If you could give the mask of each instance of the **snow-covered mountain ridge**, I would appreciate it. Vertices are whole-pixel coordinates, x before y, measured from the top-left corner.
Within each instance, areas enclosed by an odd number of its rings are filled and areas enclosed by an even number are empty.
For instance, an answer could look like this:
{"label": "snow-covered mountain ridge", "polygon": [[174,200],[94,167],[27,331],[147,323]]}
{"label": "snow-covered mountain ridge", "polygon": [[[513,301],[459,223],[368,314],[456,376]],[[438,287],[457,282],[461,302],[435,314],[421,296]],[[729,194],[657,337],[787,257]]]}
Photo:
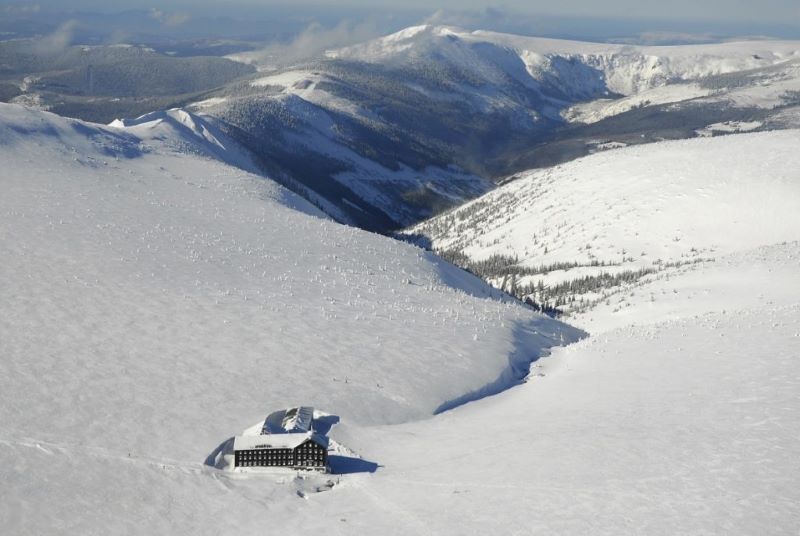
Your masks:
{"label": "snow-covered mountain ridge", "polygon": [[[584,91],[590,79],[578,78],[581,69],[589,67],[599,71],[605,81],[605,89],[624,96],[672,83],[696,80],[712,76],[761,69],[800,60],[800,41],[746,41],[699,45],[657,46],[642,46],[594,43],[513,35],[487,31],[467,31],[452,27],[424,25],[410,28],[371,42],[328,52],[328,57],[380,63],[413,60],[426,61],[428,54],[439,53],[445,55],[467,68],[472,64],[477,72],[485,67],[467,52],[481,55],[479,45],[499,58],[503,49],[518,55],[531,79],[538,82],[562,79],[560,83],[566,92]],[[502,63],[497,62],[499,69],[503,68]]]}
{"label": "snow-covered mountain ridge", "polygon": [[[640,46],[592,43],[521,36],[482,31],[469,32],[451,27],[420,26],[368,43],[330,52],[329,57],[377,63],[427,62],[431,56],[440,55],[459,67],[485,79],[488,83],[502,85],[502,79],[509,76],[556,99],[559,91],[565,102],[599,101],[576,105],[560,112],[571,121],[594,122],[638,107],[679,102],[701,98],[709,102],[718,102],[725,99],[738,106],[772,107],[784,103],[787,93],[800,88],[800,41],[746,41],[699,45],[661,46]],[[554,100],[551,106],[560,110],[564,103]],[[599,115],[600,106],[606,109]],[[616,95],[623,99],[609,99]]]}
{"label": "snow-covered mountain ridge", "polygon": [[755,125],[754,129],[777,129],[800,125],[797,97],[800,86],[800,42],[762,41],[667,47],[643,47],[551,40],[436,26],[417,26],[374,41],[328,52],[326,59],[256,74],[250,80],[226,88],[197,103],[191,110],[218,118],[229,134],[250,150],[264,171],[317,203],[337,219],[382,232],[410,225],[487,192],[498,178],[535,167],[545,167],[611,147],[696,136],[710,126],[729,122]]}
{"label": "snow-covered mountain ridge", "polygon": [[[409,232],[424,237],[435,249],[465,256],[473,264],[483,262],[487,278],[499,287],[513,274],[516,294],[544,299],[550,294],[542,285],[554,289],[574,281],[577,288],[563,290],[561,298],[585,297],[588,301],[603,300],[601,281],[578,281],[584,278],[631,274],[631,280],[668,266],[687,265],[710,258],[800,238],[800,152],[800,130],[779,131],[658,143],[596,154],[549,169],[526,172],[507,184],[470,203],[412,228]],[[562,300],[557,306],[570,305]]]}
{"label": "snow-covered mountain ridge", "polygon": [[146,142],[153,141],[179,152],[193,152],[213,158],[249,172],[257,173],[258,169],[249,153],[235,141],[221,131],[212,118],[204,117],[178,108],[162,111],[152,112],[134,119],[118,119],[107,125],[115,130],[122,131]]}
{"label": "snow-covered mountain ridge", "polygon": [[94,121],[136,116],[179,105],[213,126],[215,138],[226,137],[242,147],[232,162],[253,163],[244,169],[275,179],[340,221],[383,233],[409,226],[485,193],[501,178],[527,169],[548,167],[600,150],[667,139],[683,139],[715,131],[714,125],[747,125],[752,131],[799,127],[800,118],[800,43],[789,41],[760,41],[663,47],[585,43],[427,25],[410,28],[376,40],[328,52],[328,56],[259,72],[251,65],[242,65],[248,55],[236,55],[239,63],[220,58],[173,58],[136,46],[69,47],[56,55],[37,52],[30,42],[4,41],[0,54],[10,68],[0,82],[14,101]]}

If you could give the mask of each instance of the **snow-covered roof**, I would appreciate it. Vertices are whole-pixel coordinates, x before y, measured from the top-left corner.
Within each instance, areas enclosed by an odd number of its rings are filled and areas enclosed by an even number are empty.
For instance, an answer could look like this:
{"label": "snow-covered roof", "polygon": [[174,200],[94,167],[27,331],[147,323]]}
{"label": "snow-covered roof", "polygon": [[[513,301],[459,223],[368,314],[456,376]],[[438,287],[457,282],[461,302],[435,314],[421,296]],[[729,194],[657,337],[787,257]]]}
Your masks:
{"label": "snow-covered roof", "polygon": [[314,411],[313,407],[303,406],[299,407],[293,408],[287,410],[282,421],[282,427],[288,432],[307,432],[311,429]]}
{"label": "snow-covered roof", "polygon": [[304,406],[300,406],[278,411],[271,413],[265,420],[261,432],[263,434],[304,433],[310,432],[312,428],[314,411],[314,407]]}
{"label": "snow-covered roof", "polygon": [[301,433],[288,433],[286,434],[271,434],[236,436],[234,439],[234,451],[241,450],[268,449],[273,449],[286,448],[293,449],[300,445],[309,439],[326,448],[328,445],[328,438],[319,434]]}

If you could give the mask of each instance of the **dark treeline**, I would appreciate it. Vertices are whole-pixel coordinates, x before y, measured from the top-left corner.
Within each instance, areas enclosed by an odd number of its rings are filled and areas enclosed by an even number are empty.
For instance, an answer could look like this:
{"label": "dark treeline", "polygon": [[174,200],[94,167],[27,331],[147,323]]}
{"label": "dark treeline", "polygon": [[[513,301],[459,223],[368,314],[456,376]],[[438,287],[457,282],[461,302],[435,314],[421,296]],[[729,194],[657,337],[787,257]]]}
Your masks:
{"label": "dark treeline", "polygon": [[475,261],[459,250],[436,250],[439,256],[485,280],[492,278],[502,278],[501,289],[537,310],[552,316],[557,316],[563,313],[565,307],[581,308],[585,302],[581,296],[593,292],[601,292],[621,285],[634,283],[644,276],[658,271],[657,268],[643,268],[636,270],[627,270],[616,273],[602,273],[580,277],[554,285],[545,285],[542,281],[525,285],[517,285],[517,277],[544,274],[558,270],[566,270],[583,267],[617,266],[613,264],[595,260],[588,263],[562,262],[536,266],[520,266],[518,256],[496,254],[482,261]]}
{"label": "dark treeline", "polygon": [[563,282],[555,285],[544,285],[541,281],[536,284],[523,285],[518,288],[516,294],[523,297],[528,296],[534,296],[536,301],[557,309],[575,301],[575,296],[600,291],[625,284],[634,283],[644,276],[656,272],[655,268],[643,268],[636,270],[628,270],[616,273],[608,273],[604,272],[596,275],[590,275]]}
{"label": "dark treeline", "polygon": [[519,257],[499,254],[495,254],[484,260],[477,261],[471,259],[460,250],[450,250],[436,250],[435,253],[444,259],[484,279],[495,277],[518,276],[516,277],[544,274],[558,270],[567,270],[579,267],[598,267],[612,265],[602,261],[595,260],[583,263],[573,262],[559,262],[534,266],[519,266]]}

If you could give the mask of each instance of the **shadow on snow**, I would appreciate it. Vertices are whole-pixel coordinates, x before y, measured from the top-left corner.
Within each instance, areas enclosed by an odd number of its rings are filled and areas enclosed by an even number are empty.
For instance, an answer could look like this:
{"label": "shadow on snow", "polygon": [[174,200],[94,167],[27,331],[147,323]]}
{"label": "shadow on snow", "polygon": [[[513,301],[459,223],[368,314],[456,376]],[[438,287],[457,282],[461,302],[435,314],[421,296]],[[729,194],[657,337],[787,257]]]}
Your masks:
{"label": "shadow on snow", "polygon": [[359,458],[350,457],[338,455],[329,455],[328,462],[331,473],[339,475],[359,473],[374,473],[380,467],[377,463]]}
{"label": "shadow on snow", "polygon": [[[584,338],[588,335],[581,330],[548,318],[547,323],[538,323],[531,327],[525,327],[518,325],[513,331],[514,343],[514,351],[508,356],[508,364],[495,380],[475,390],[445,402],[434,411],[435,415],[454,409],[467,403],[498,394],[510,388],[525,382],[530,372],[531,365],[540,358],[549,354],[552,347],[560,345],[554,343],[553,339],[560,330],[562,344],[569,344]],[[539,330],[553,331],[549,335]]]}

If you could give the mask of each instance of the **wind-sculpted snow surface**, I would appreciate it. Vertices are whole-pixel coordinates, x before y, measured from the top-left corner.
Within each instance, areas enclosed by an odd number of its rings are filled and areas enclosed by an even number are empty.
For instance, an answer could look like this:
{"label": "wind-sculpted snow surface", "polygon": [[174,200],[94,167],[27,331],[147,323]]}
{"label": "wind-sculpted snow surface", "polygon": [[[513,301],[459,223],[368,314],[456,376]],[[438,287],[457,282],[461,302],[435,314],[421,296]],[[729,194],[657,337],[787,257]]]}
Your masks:
{"label": "wind-sculpted snow surface", "polygon": [[271,182],[185,149],[192,135],[172,144],[148,127],[110,128],[73,121],[11,105],[0,106],[0,252],[0,423],[0,517],[9,533],[152,533],[213,532],[232,526],[223,512],[238,512],[249,524],[265,512],[286,512],[297,496],[287,486],[222,480],[202,467],[206,456],[222,441],[276,408],[309,403],[341,416],[347,446],[346,426],[407,422],[430,417],[438,407],[506,377],[510,386],[521,378],[503,376],[508,368],[521,371],[550,347],[578,339],[582,332],[529,311],[466,273],[417,248],[330,221],[312,205]]}

